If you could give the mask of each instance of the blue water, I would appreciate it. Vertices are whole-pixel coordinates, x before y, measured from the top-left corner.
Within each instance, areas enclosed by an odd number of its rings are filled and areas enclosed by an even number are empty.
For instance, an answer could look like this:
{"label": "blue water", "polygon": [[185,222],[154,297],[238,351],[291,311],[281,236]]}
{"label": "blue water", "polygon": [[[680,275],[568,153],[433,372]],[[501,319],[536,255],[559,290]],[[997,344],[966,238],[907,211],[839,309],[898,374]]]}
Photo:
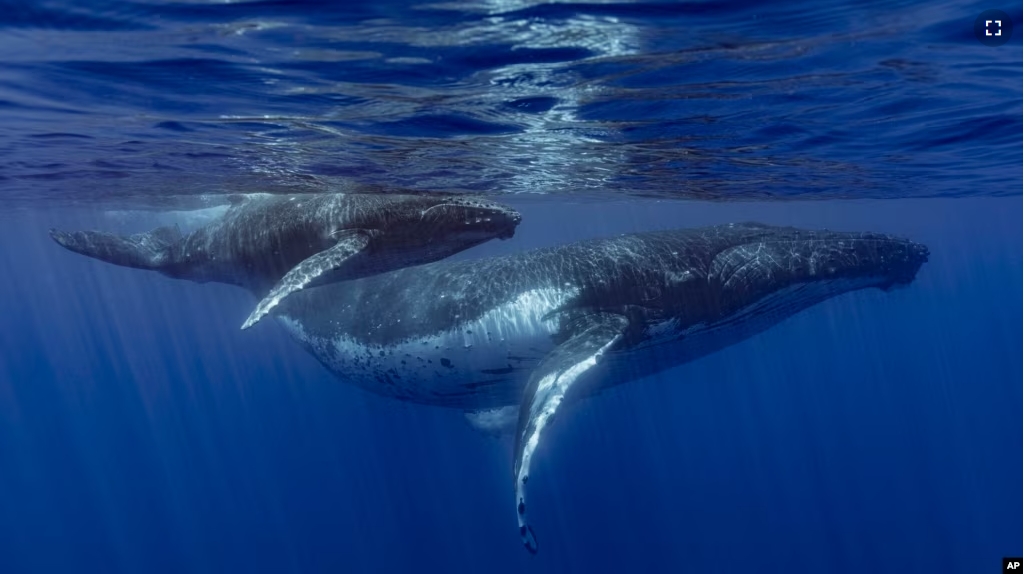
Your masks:
{"label": "blue water", "polygon": [[[981,573],[998,571],[1002,557],[1022,555],[1022,450],[1022,83],[1021,7],[965,2],[538,3],[526,1],[378,2],[0,2],[0,572],[578,572]],[[741,344],[651,379],[616,388],[565,413],[551,428],[533,466],[531,497],[540,553],[530,557],[519,544],[512,501],[510,441],[479,435],[456,412],[377,398],[336,380],[271,322],[239,332],[255,301],[232,286],[195,284],[88,260],[58,248],[45,234],[48,227],[140,231],[232,193],[404,189],[496,195],[525,216],[516,237],[457,255],[476,257],[622,232],[742,221],[898,233],[928,245],[933,256],[906,290],[857,292],[823,303]],[[1018,24],[1008,45],[985,47],[973,37],[974,18],[990,7],[1005,9]]]}
{"label": "blue water", "polygon": [[1019,196],[1022,120],[1020,6],[1004,6],[1018,24],[1009,45],[986,47],[973,37],[973,19],[992,4],[962,1],[823,2],[549,3],[514,0],[328,2],[94,1],[89,3],[0,1],[0,178],[0,202],[117,200],[144,203],[225,191],[330,189],[340,185],[517,194],[633,195],[690,198]]}

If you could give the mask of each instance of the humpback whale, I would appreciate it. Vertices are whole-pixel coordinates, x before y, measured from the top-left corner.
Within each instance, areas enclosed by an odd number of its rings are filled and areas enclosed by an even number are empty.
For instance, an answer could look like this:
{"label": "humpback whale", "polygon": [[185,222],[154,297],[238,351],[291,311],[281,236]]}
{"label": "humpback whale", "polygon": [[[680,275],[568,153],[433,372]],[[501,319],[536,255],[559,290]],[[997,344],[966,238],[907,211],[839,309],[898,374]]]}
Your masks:
{"label": "humpback whale", "polygon": [[462,196],[358,194],[321,194],[287,195],[256,194],[231,196],[232,204],[222,218],[185,236],[175,227],[162,227],[146,233],[124,237],[98,231],[49,231],[52,238],[66,249],[117,265],[157,271],[169,276],[199,282],[221,282],[243,287],[262,298],[241,328],[251,327],[291,293],[313,286],[351,279],[436,261],[491,239],[511,237],[522,217],[515,210],[492,201]]}
{"label": "humpback whale", "polygon": [[813,305],[846,292],[868,288],[888,290],[911,283],[930,253],[925,246],[891,235],[810,230],[746,223],[685,230],[649,232],[588,241],[487,259],[436,263],[309,290],[291,296],[273,312],[295,338],[333,373],[372,392],[402,400],[474,411],[491,421],[500,410],[515,409],[514,477],[515,505],[522,542],[531,553],[537,550],[536,538],[527,519],[527,486],[532,458],[544,430],[564,404],[699,358],[752,336]]}

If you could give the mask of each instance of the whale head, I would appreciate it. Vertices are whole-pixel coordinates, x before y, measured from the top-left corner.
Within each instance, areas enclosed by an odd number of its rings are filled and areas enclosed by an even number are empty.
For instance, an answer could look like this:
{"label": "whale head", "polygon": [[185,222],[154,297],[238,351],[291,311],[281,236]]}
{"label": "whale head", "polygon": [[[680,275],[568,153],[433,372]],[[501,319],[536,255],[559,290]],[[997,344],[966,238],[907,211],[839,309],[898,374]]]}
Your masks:
{"label": "whale head", "polygon": [[429,236],[459,240],[479,239],[485,241],[492,238],[507,239],[513,236],[516,228],[521,221],[521,215],[510,207],[486,199],[475,197],[439,197],[420,204],[419,221],[416,227]]}
{"label": "whale head", "polygon": [[749,294],[800,284],[845,282],[888,290],[912,282],[921,266],[928,260],[929,252],[927,246],[899,237],[880,233],[820,231],[744,224],[731,242],[727,240],[710,262],[709,275],[718,281],[726,291],[734,290]]}
{"label": "whale head", "polygon": [[[778,227],[752,223],[740,223],[690,230],[662,232],[648,242],[652,254],[660,263],[655,271],[648,271],[624,284],[612,283],[623,301],[632,303],[633,309],[653,325],[669,319],[676,330],[690,334],[731,331],[756,332],[814,305],[847,292],[875,288],[887,291],[912,283],[930,254],[926,246],[903,238],[879,233],[841,232]],[[722,340],[731,340],[742,335],[732,334]]]}
{"label": "whale head", "polygon": [[[690,230],[662,232],[647,242],[651,257],[660,262],[656,271],[628,274],[629,282],[616,284],[614,279],[605,282],[613,286],[616,298],[631,319],[645,326],[633,336],[656,345],[667,340],[686,343],[673,351],[678,363],[705,355],[756,334],[812,306],[850,292],[868,289],[890,290],[911,284],[930,255],[925,245],[887,234],[819,231],[745,223]],[[628,251],[637,251],[637,245],[628,245]]]}
{"label": "whale head", "polygon": [[[684,323],[716,325],[756,317],[758,323],[772,324],[822,301],[856,290],[876,288],[888,291],[911,283],[929,256],[928,247],[904,238],[878,233],[822,231],[748,224],[715,227],[700,239],[709,248],[698,267],[703,268],[703,281],[677,282],[666,306],[687,317]],[[704,301],[704,305],[692,306],[694,300]]]}
{"label": "whale head", "polygon": [[363,230],[370,239],[366,251],[367,257],[359,263],[360,269],[353,276],[363,276],[438,261],[472,247],[494,239],[511,239],[522,217],[515,209],[487,199],[465,196],[427,195],[382,195],[371,197],[364,197],[356,214],[346,213],[346,227]]}
{"label": "whale head", "polygon": [[401,250],[411,257],[422,256],[422,262],[435,261],[489,240],[511,238],[522,218],[515,209],[493,201],[478,197],[417,195],[404,197],[399,201],[391,201],[388,211],[380,217],[380,224],[384,231],[378,234],[373,241],[379,250]]}

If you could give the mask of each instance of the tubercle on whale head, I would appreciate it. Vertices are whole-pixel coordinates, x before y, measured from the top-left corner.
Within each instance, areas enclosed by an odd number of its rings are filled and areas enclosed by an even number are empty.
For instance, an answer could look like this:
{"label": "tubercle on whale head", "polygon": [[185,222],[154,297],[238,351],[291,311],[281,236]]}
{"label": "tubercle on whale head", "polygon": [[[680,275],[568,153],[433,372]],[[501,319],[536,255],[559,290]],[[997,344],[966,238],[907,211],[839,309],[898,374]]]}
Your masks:
{"label": "tubercle on whale head", "polygon": [[887,292],[906,287],[912,283],[921,267],[929,260],[930,252],[927,246],[910,241],[904,241],[904,249],[889,258],[886,267],[886,280],[877,287]]}
{"label": "tubercle on whale head", "polygon": [[855,280],[865,287],[876,287],[887,290],[897,286],[910,284],[929,257],[927,246],[900,237],[876,233],[858,233],[802,230],[791,228],[766,228],[764,234],[756,234],[738,243],[726,247],[712,258],[709,273],[726,286],[745,290],[772,289],[778,286],[837,280]]}
{"label": "tubercle on whale head", "polygon": [[927,246],[904,238],[891,235],[872,233],[837,234],[839,240],[849,245],[845,253],[853,259],[848,275],[876,276],[880,278],[878,287],[884,290],[890,290],[896,287],[908,285],[914,281],[920,269],[929,259],[930,252]]}
{"label": "tubercle on whale head", "polygon": [[420,221],[435,234],[478,235],[482,238],[490,238],[507,239],[513,237],[522,217],[518,211],[506,205],[479,197],[465,196],[450,196],[437,199],[436,203],[423,209],[420,214]]}

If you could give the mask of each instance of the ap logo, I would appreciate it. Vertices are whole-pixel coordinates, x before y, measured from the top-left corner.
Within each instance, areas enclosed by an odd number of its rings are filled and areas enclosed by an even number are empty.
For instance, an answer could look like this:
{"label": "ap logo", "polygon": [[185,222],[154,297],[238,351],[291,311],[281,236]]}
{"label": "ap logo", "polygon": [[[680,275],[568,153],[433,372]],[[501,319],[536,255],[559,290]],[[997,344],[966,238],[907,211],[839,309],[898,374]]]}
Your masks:
{"label": "ap logo", "polygon": [[1003,558],[1003,570],[1004,574],[1024,574],[1024,558],[1016,557],[1011,558]]}

